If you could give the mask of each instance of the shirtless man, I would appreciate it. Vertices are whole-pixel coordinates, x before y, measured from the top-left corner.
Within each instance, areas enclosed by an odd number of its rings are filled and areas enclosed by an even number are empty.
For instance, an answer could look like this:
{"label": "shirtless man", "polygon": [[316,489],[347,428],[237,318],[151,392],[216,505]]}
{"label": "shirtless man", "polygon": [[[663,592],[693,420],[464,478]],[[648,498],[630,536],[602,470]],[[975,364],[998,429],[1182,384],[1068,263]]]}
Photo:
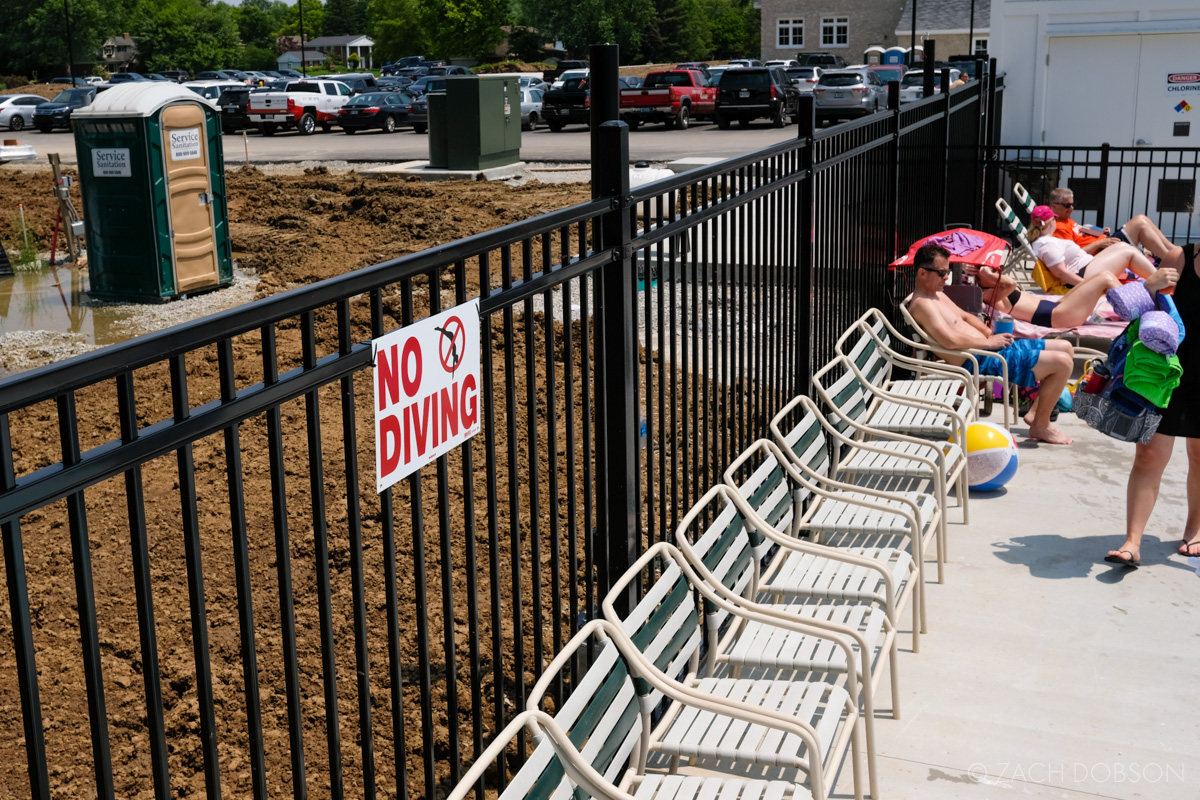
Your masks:
{"label": "shirtless man", "polygon": [[[973,348],[997,351],[997,357],[979,356],[980,371],[987,375],[1001,375],[1000,357],[1008,364],[1009,380],[1029,389],[1041,383],[1037,400],[1023,419],[1029,426],[1029,437],[1051,444],[1069,444],[1074,440],[1051,424],[1050,415],[1072,372],[1074,349],[1069,343],[1059,340],[1015,340],[1011,334],[992,334],[979,318],[960,309],[944,293],[945,279],[949,272],[949,252],[938,245],[926,245],[918,250],[915,258],[916,286],[909,308],[914,318],[939,346],[951,350]],[[948,355],[947,363],[962,365],[967,359]]]}

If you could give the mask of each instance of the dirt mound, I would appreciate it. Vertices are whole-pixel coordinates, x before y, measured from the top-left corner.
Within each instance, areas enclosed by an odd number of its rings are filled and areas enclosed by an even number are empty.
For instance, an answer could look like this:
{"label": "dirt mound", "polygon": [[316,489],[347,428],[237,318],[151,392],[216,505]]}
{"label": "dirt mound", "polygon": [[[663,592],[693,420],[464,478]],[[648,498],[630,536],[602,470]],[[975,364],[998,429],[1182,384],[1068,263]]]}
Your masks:
{"label": "dirt mound", "polygon": [[0,95],[15,94],[32,94],[52,99],[65,89],[70,87],[65,84],[29,84],[9,89],[0,89]]}

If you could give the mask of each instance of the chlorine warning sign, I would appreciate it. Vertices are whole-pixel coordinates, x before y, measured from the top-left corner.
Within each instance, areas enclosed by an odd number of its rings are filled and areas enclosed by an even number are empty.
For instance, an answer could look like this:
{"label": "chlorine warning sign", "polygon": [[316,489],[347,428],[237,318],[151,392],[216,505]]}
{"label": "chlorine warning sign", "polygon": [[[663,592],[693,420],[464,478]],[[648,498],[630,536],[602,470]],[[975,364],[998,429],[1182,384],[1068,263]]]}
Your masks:
{"label": "chlorine warning sign", "polygon": [[479,303],[477,299],[385,335],[372,341],[373,357],[377,491],[382,491],[470,439],[479,432],[480,342]]}

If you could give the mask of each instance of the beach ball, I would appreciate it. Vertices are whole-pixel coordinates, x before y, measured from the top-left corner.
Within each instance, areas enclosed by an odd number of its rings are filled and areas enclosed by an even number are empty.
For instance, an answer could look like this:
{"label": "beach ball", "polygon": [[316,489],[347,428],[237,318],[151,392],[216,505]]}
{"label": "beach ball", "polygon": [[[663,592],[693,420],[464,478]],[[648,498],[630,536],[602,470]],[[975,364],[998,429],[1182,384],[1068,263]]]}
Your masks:
{"label": "beach ball", "polygon": [[968,484],[970,488],[983,491],[994,491],[1004,486],[1015,474],[1018,463],[1018,453],[1015,441],[1011,435],[1003,426],[989,422],[980,421],[969,424],[966,434]]}

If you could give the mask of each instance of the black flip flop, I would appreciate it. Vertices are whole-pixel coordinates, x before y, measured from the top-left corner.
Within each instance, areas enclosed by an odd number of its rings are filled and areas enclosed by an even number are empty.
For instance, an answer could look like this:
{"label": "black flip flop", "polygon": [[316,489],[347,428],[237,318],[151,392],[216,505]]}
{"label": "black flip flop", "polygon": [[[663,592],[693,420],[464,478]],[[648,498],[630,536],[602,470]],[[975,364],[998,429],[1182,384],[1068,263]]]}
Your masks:
{"label": "black flip flop", "polygon": [[1200,557],[1200,553],[1192,553],[1190,548],[1200,546],[1200,538],[1191,541],[1181,540],[1180,545],[1181,550],[1176,550],[1179,554],[1185,557]]}
{"label": "black flip flop", "polygon": [[1125,553],[1129,555],[1130,559],[1124,559],[1119,556],[1107,555],[1102,559],[1106,562],[1125,566],[1135,568],[1139,567],[1141,561],[1133,559],[1131,552],[1126,550],[1119,550],[1118,553]]}

